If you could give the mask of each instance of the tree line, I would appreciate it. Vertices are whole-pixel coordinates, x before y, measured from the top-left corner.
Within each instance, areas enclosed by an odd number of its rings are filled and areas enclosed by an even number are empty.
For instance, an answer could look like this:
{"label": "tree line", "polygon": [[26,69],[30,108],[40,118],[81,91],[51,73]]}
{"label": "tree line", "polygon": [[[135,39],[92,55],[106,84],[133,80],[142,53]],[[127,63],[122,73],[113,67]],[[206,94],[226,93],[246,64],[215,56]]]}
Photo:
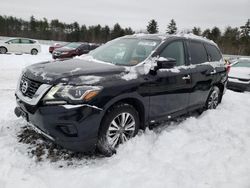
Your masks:
{"label": "tree line", "polygon": [[[188,30],[184,32],[187,33],[193,33],[193,34],[205,37],[217,43],[221,50],[223,54],[245,55],[250,55],[250,18],[244,25],[238,28],[239,27],[231,27],[229,26],[225,28],[224,32],[223,32],[217,27],[216,26],[211,29],[205,29],[203,32],[200,27],[195,27],[191,30]],[[147,32],[152,34],[157,33],[158,33],[159,30],[157,21],[153,19],[153,20],[149,21],[148,25],[147,26]],[[177,32],[177,25],[174,19],[172,19],[167,27],[166,32],[168,34],[176,34]]]}
{"label": "tree line", "polygon": [[[111,29],[108,25],[102,26],[100,24],[91,26],[81,25],[77,22],[75,22],[68,24],[60,21],[56,19],[49,21],[45,18],[41,19],[37,19],[33,16],[31,16],[29,21],[18,18],[11,16],[0,16],[0,36],[24,37],[37,39],[61,41],[66,41],[70,42],[77,41],[87,42],[104,43],[112,39],[126,35],[129,35],[135,33],[130,27],[122,28],[118,22]],[[216,26],[211,29],[206,29],[202,31],[200,27],[195,27],[190,30],[186,30],[185,33],[193,33],[197,35],[205,37],[214,41],[218,44],[223,54],[227,54],[244,55],[250,55],[250,19],[241,27],[226,27],[224,31],[222,31]],[[152,19],[148,23],[146,27],[146,33],[151,33],[151,34],[159,32],[159,28],[158,24],[156,20]],[[166,28],[166,34],[176,34],[178,30],[176,22],[173,18],[170,22]]]}
{"label": "tree line", "polygon": [[93,42],[100,43],[104,43],[112,39],[126,35],[134,34],[134,31],[130,27],[126,28],[122,28],[117,22],[112,29],[106,25],[107,26],[96,25],[87,27],[86,25],[79,25],[79,23],[75,22],[68,24],[61,22],[58,19],[54,19],[49,22],[45,17],[41,20],[36,19],[34,16],[31,16],[29,22],[12,16],[0,16],[0,36],[24,37],[31,38],[47,40],[64,41],[72,42],[77,41]]}

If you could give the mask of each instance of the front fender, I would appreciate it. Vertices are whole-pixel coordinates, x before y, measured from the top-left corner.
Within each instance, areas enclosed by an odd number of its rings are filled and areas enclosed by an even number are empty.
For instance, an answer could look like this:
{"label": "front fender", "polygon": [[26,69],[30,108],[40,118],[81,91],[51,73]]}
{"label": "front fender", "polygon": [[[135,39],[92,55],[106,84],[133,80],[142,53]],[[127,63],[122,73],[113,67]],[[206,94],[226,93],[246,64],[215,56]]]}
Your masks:
{"label": "front fender", "polygon": [[133,100],[137,101],[143,108],[143,113],[145,114],[140,114],[143,122],[141,123],[144,125],[148,124],[147,123],[149,110],[149,97],[143,97],[136,92],[132,92],[134,93],[128,93],[122,94],[113,98],[106,103],[103,107],[102,116],[102,120],[103,118],[110,107],[115,104],[121,102],[119,101]]}

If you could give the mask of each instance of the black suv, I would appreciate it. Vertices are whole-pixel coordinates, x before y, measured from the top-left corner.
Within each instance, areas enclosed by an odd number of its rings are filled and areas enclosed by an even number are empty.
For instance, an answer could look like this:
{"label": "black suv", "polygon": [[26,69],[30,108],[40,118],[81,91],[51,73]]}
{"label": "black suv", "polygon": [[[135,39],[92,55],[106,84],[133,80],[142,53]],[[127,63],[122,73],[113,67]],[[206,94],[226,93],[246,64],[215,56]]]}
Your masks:
{"label": "black suv", "polygon": [[96,149],[107,155],[111,155],[119,144],[123,143],[137,134],[139,129],[144,129],[148,126],[168,120],[197,109],[214,109],[221,102],[227,80],[227,73],[221,53],[216,44],[211,41],[192,35],[173,36],[169,35],[133,35],[119,38],[107,43],[82,57],[60,62],[46,62],[29,66],[22,73],[16,92],[17,105],[15,112],[18,117],[22,116],[29,122],[43,135],[58,144],[71,150],[83,152],[92,151]]}

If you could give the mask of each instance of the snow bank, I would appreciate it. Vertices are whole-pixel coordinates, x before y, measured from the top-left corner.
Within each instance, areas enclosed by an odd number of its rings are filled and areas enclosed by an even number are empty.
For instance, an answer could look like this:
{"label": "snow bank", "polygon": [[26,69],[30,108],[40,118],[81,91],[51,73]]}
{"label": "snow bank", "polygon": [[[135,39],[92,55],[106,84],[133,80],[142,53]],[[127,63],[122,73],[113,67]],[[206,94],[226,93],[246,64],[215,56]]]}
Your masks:
{"label": "snow bank", "polygon": [[165,187],[178,188],[192,188],[196,187],[201,188],[245,188],[250,187],[250,108],[250,93],[236,93],[228,90],[222,103],[216,110],[211,110],[204,113],[198,117],[190,117],[179,123],[173,123],[167,127],[161,127],[153,131],[148,130],[130,141],[119,148],[117,154],[109,158],[102,158],[84,159],[80,161],[72,161],[73,165],[67,166],[67,161],[60,161],[53,164],[47,160],[37,163],[34,159],[30,158],[27,152],[29,145],[22,144],[17,141],[17,134],[21,127],[27,125],[24,121],[15,117],[13,111],[15,105],[14,88],[19,74],[24,66],[41,61],[48,60],[52,57],[48,54],[41,54],[37,56],[24,55],[20,56],[12,55],[0,55],[1,70],[0,79],[0,170],[0,188],[50,188],[55,187],[66,188],[73,187],[77,188],[83,187],[132,188],[130,187],[157,188]]}

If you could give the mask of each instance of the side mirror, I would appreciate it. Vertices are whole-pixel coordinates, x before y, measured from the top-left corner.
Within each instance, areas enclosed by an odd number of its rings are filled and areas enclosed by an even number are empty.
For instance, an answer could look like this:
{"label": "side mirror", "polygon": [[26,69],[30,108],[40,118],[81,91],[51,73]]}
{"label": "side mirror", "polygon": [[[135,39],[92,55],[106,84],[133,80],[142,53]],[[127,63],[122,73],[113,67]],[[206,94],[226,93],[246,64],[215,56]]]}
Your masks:
{"label": "side mirror", "polygon": [[176,66],[176,59],[170,58],[166,58],[160,57],[157,61],[157,69],[170,69]]}

